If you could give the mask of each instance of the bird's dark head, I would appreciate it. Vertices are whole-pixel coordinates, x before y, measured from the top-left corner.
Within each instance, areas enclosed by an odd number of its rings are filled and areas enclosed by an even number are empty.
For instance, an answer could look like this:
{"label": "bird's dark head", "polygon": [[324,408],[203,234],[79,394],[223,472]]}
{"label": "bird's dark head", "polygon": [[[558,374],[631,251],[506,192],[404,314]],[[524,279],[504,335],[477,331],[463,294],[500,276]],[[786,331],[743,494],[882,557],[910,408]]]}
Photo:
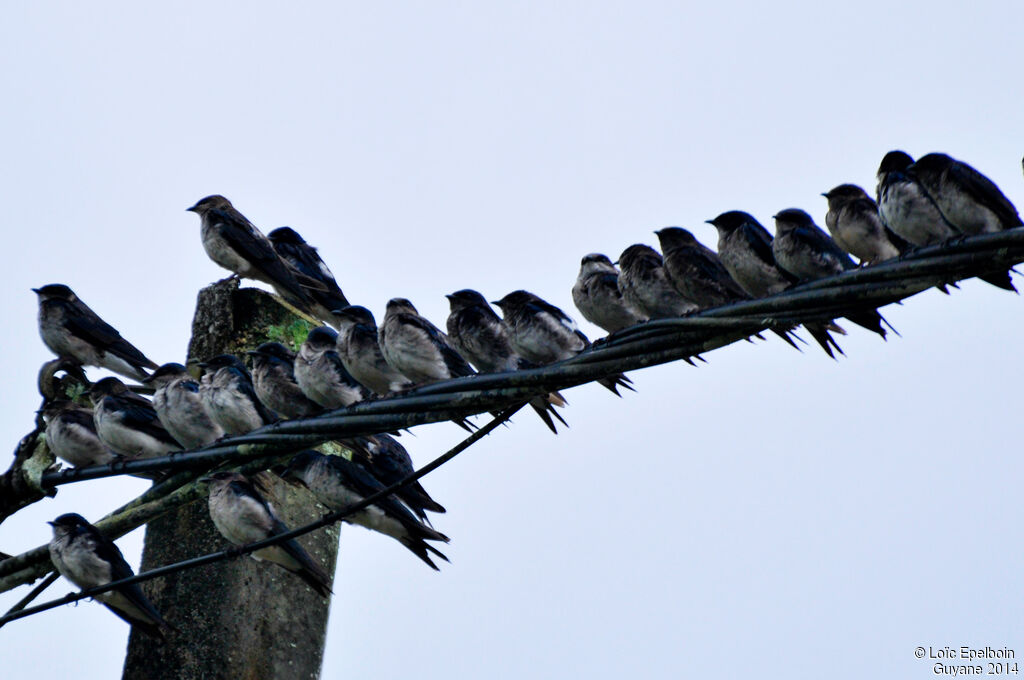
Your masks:
{"label": "bird's dark head", "polygon": [[221,354],[199,363],[200,367],[211,373],[223,368],[232,368],[241,370],[243,372],[247,371],[245,364],[239,357],[231,354]]}
{"label": "bird's dark head", "polygon": [[900,150],[894,150],[887,153],[883,158],[880,164],[877,175],[892,172],[900,172],[904,171],[914,163],[914,159],[908,154]]}
{"label": "bird's dark head", "polygon": [[179,363],[166,363],[157,368],[152,374],[140,381],[145,384],[152,384],[161,385],[180,377],[190,377],[185,366]]}
{"label": "bird's dark head", "polygon": [[185,210],[194,212],[202,216],[213,210],[220,210],[233,208],[231,202],[221,195],[210,195],[199,200],[192,206]]}
{"label": "bird's dark head", "polygon": [[300,485],[305,486],[313,467],[320,463],[326,457],[317,451],[307,450],[296,454],[290,461],[284,472],[279,476],[287,482],[293,485]]}
{"label": "bird's dark head", "polygon": [[748,224],[752,224],[760,226],[756,219],[747,212],[739,211],[729,211],[723,213],[712,219],[705,222],[712,225],[722,234],[730,233]]}
{"label": "bird's dark head", "polygon": [[623,271],[631,270],[634,267],[645,261],[653,261],[657,264],[661,264],[662,260],[661,254],[657,252],[654,248],[645,244],[633,244],[625,249],[620,255],[617,263]]}
{"label": "bird's dark head", "polygon": [[599,253],[591,253],[584,256],[581,260],[581,267],[585,267],[588,265],[605,265],[612,266],[611,260],[606,255]]}
{"label": "bird's dark head", "polygon": [[449,301],[451,311],[477,306],[487,306],[488,304],[486,300],[478,291],[470,289],[463,289],[445,296]]}
{"label": "bird's dark head", "polygon": [[693,234],[687,230],[679,227],[668,227],[655,231],[663,251],[673,248],[683,247],[695,245],[697,241]]}
{"label": "bird's dark head", "polygon": [[521,308],[537,299],[535,295],[524,290],[518,290],[508,294],[499,300],[492,302],[497,306],[504,311],[508,311]]}
{"label": "bird's dark head", "polygon": [[777,229],[784,232],[803,227],[810,227],[815,226],[813,220],[809,214],[803,210],[792,208],[781,211],[772,217],[776,222]]}
{"label": "bird's dark head", "polygon": [[201,478],[198,481],[202,483],[211,484],[223,484],[238,481],[246,482],[248,481],[245,476],[239,473],[231,471],[219,471]]}
{"label": "bird's dark head", "polygon": [[584,256],[581,260],[580,267],[581,273],[600,272],[607,272],[616,273],[615,267],[606,255],[599,253],[591,253]]}
{"label": "bird's dark head", "polygon": [[343,326],[352,325],[364,325],[372,328],[376,326],[373,314],[366,308],[362,306],[353,305],[340,309],[331,312]]}
{"label": "bird's dark head", "polygon": [[88,393],[91,400],[95,404],[108,396],[123,394],[129,390],[121,380],[115,377],[106,377],[93,384]]}
{"label": "bird's dark head", "polygon": [[52,299],[65,300],[70,302],[74,301],[78,298],[69,287],[63,284],[48,284],[38,288],[33,288],[32,291],[36,293],[41,302]]}
{"label": "bird's dark head", "polygon": [[67,410],[79,408],[76,404],[66,399],[52,399],[46,401],[38,411],[46,420],[54,417]]}
{"label": "bird's dark head", "polygon": [[859,186],[852,184],[842,184],[821,195],[827,198],[830,202],[835,201],[841,202],[864,198],[868,198],[867,193]]}
{"label": "bird's dark head", "polygon": [[54,520],[48,523],[54,530],[55,535],[70,533],[78,528],[90,526],[88,522],[80,515],[76,513],[67,513],[59,516]]}
{"label": "bird's dark head", "polygon": [[390,314],[407,313],[417,315],[419,314],[413,304],[408,299],[402,298],[391,298],[386,305],[386,313]]}
{"label": "bird's dark head", "polygon": [[944,171],[951,166],[955,162],[953,158],[946,154],[940,153],[929,153],[916,161],[910,169],[913,171],[927,173]]}
{"label": "bird's dark head", "polygon": [[258,346],[253,350],[246,353],[254,358],[254,360],[262,358],[268,358],[285,362],[289,364],[293,363],[295,355],[286,347],[282,344],[278,342],[267,342]]}
{"label": "bird's dark head", "polygon": [[303,245],[307,243],[304,240],[296,231],[289,227],[285,226],[269,232],[268,237],[274,244],[285,245]]}
{"label": "bird's dark head", "polygon": [[321,326],[311,330],[307,336],[304,344],[316,350],[333,350],[337,342],[337,333],[331,328],[325,326]]}

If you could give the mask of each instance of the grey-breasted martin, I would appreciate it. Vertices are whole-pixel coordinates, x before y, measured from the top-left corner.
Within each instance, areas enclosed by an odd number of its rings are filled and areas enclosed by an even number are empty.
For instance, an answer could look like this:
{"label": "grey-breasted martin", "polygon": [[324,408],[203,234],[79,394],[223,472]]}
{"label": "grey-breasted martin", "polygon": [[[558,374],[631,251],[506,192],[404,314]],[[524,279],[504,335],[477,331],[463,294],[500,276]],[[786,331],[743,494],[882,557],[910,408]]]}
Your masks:
{"label": "grey-breasted martin", "polygon": [[94,421],[99,439],[115,452],[128,458],[150,458],[164,455],[181,449],[179,443],[165,428],[149,400],[131,391],[118,378],[108,377],[97,382],[89,389],[89,396],[94,406]]}
{"label": "grey-breasted martin", "polygon": [[957,235],[958,231],[949,224],[927,191],[909,171],[914,159],[903,151],[894,150],[887,153],[881,162],[877,174],[877,187],[876,196],[880,218],[887,227],[903,239],[916,246],[923,246],[940,244]]}
{"label": "grey-breasted martin", "polygon": [[931,153],[920,158],[909,168],[909,172],[917,179],[933,199],[947,221],[961,233],[970,235],[996,232],[1022,226],[1022,221],[1015,207],[991,180],[968,164],[941,153]]}
{"label": "grey-breasted martin", "polygon": [[279,255],[268,238],[261,232],[224,197],[219,195],[212,195],[201,199],[187,210],[197,213],[201,220],[201,235],[204,248],[211,260],[240,277],[253,279],[270,284],[283,299],[301,311],[311,313],[314,303],[306,289],[324,289],[323,284],[298,273]]}
{"label": "grey-breasted martin", "polygon": [[142,354],[139,350],[122,338],[118,331],[104,321],[67,286],[62,284],[50,284],[33,290],[39,298],[39,332],[46,346],[59,357],[75,361],[81,365],[103,367],[127,377],[139,380],[147,376],[147,369],[155,369],[157,364]]}
{"label": "grey-breasted martin", "polygon": [[[857,267],[851,258],[823,231],[814,222],[808,213],[799,209],[787,209],[775,214],[776,236],[773,242],[773,252],[780,267],[801,280],[810,280],[838,274]],[[887,333],[881,325],[884,319],[875,309],[865,309],[849,313],[845,318],[885,338]]]}
{"label": "grey-breasted martin", "polygon": [[409,301],[403,298],[393,298],[387,304],[385,315],[378,329],[378,339],[382,355],[389,365],[416,383],[424,383],[472,375],[476,373],[469,364],[449,343],[445,334],[418,313]]}
{"label": "grey-breasted martin", "polygon": [[247,353],[252,359],[253,366],[252,375],[256,394],[262,402],[276,412],[288,418],[301,418],[321,413],[324,409],[305,395],[296,380],[294,373],[295,355],[280,342],[268,342]]}
{"label": "grey-breasted martin", "polygon": [[[574,321],[559,308],[526,290],[517,290],[494,302],[502,311],[504,320],[511,332],[512,346],[521,356],[539,365],[543,365],[571,358],[590,346],[590,341],[577,327]],[[630,385],[632,381],[621,373],[597,381],[619,397],[618,386],[634,391]]]}
{"label": "grey-breasted martin", "polygon": [[828,202],[828,211],[825,218],[826,224],[834,240],[841,248],[859,259],[862,265],[869,265],[897,257],[909,244],[894,233],[888,231],[880,217],[877,204],[861,187],[851,184],[842,184],[823,194]]}
{"label": "grey-breasted martin", "polygon": [[101,441],[97,433],[92,410],[77,405],[67,400],[54,400],[46,403],[41,410],[46,426],[46,445],[59,458],[76,467],[83,467],[107,464],[123,458]]}
{"label": "grey-breasted martin", "polygon": [[[62,514],[49,524],[53,527],[53,537],[48,546],[51,560],[59,573],[83,590],[104,585],[119,580],[131,577],[134,573],[115,544],[102,535],[99,530],[76,513]],[[117,616],[147,634],[162,639],[173,629],[160,615],[142,592],[138,583],[131,583],[100,594],[95,597]]]}
{"label": "grey-breasted martin", "polygon": [[370,391],[352,377],[345,367],[336,350],[338,333],[326,327],[318,327],[311,330],[307,336],[294,360],[294,376],[299,386],[308,398],[323,408],[330,409],[341,408],[366,399],[372,396]]}
{"label": "grey-breasted martin", "polygon": [[572,289],[573,302],[584,318],[610,333],[646,320],[647,316],[625,300],[619,285],[620,273],[608,257],[602,254],[592,253],[583,257],[577,279]]}
{"label": "grey-breasted martin", "polygon": [[320,257],[315,247],[309,245],[299,234],[289,227],[281,227],[270,232],[268,237],[277,253],[296,271],[309,278],[320,282],[325,290],[307,288],[305,292],[314,301],[313,310],[318,319],[331,323],[337,323],[331,312],[349,305],[333,274]]}
{"label": "grey-breasted martin", "polygon": [[377,327],[372,313],[363,306],[351,306],[338,310],[332,310],[339,325],[339,333],[337,341],[337,350],[344,366],[355,379],[378,396],[382,396],[405,389],[411,385],[409,379],[399,371],[386,362],[380,348]]}
{"label": "grey-breasted martin", "polygon": [[154,385],[153,406],[161,422],[170,434],[186,449],[198,448],[212,443],[225,436],[225,431],[212,416],[208,404],[200,394],[200,386],[181,363],[168,363],[161,366],[142,382]]}
{"label": "grey-breasted martin", "polygon": [[[342,442],[353,451],[352,461],[361,466],[383,484],[389,486],[412,474],[415,470],[411,457],[403,445],[388,434],[378,434],[372,436],[360,437]],[[437,513],[446,513],[445,508],[434,500],[421,485],[419,481],[414,481],[395,493],[421,521],[427,521],[426,511]]]}
{"label": "grey-breasted martin", "polygon": [[[208,507],[211,519],[221,535],[234,545],[243,546],[289,531],[288,527],[280,520],[271,504],[267,502],[246,477],[236,472],[221,471],[199,480],[209,485]],[[327,597],[331,594],[330,585],[331,578],[293,538],[283,542],[257,550],[250,554],[256,559],[272,562],[297,575],[321,596]]]}
{"label": "grey-breasted martin", "polygon": [[618,286],[625,302],[650,319],[679,317],[697,311],[698,307],[694,302],[683,297],[669,280],[661,254],[646,244],[634,244],[625,249],[620,256],[618,262],[620,269],[618,280]]}
{"label": "grey-breasted martin", "polygon": [[[302,484],[310,490],[320,503],[335,511],[360,501],[385,487],[381,482],[358,465],[339,456],[327,456],[314,451],[302,451],[292,459],[284,475],[286,480]],[[425,541],[448,542],[448,538],[417,520],[408,509],[393,497],[386,497],[364,509],[346,517],[345,521],[385,534],[396,539],[433,569],[439,569],[431,558],[431,554],[447,561],[445,556]]]}
{"label": "grey-breasted martin", "polygon": [[200,395],[206,403],[213,418],[228,435],[239,435],[276,421],[280,418],[264,405],[256,394],[249,371],[238,357],[230,354],[221,354],[199,364],[205,371],[200,384]]}

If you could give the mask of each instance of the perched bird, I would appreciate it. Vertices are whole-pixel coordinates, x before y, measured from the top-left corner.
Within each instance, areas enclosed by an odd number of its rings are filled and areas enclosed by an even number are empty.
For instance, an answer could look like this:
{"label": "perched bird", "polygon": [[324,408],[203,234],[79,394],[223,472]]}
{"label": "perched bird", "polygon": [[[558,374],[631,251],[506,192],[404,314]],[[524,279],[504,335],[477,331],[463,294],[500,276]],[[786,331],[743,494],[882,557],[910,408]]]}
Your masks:
{"label": "perched bird", "polygon": [[877,199],[879,215],[884,224],[903,239],[916,246],[924,246],[942,243],[957,235],[957,230],[947,221],[930,195],[909,171],[915,160],[903,151],[891,151],[884,156],[877,173]]}
{"label": "perched bird", "polygon": [[74,294],[68,286],[61,284],[50,284],[33,290],[39,298],[39,332],[46,346],[59,357],[75,361],[81,365],[102,367],[136,380],[146,377],[148,369],[154,369],[158,366],[132,345],[122,338],[118,331],[104,321]]}
{"label": "perched bird", "polygon": [[324,409],[306,396],[295,379],[294,370],[295,355],[279,342],[268,342],[247,353],[252,358],[253,366],[252,375],[256,394],[261,401],[276,412],[288,418],[301,418],[321,413]]}
{"label": "perched bird", "polygon": [[990,179],[967,164],[940,153],[931,153],[920,158],[909,168],[909,172],[918,180],[932,198],[948,222],[961,233],[970,235],[996,232],[1022,226],[1022,221],[1015,207]]}
{"label": "perched bird", "polygon": [[475,375],[474,371],[467,361],[452,348],[443,332],[419,314],[409,301],[403,298],[393,298],[387,304],[385,316],[378,330],[378,340],[382,355],[389,365],[416,383],[424,383],[466,376]]}
{"label": "perched bird", "polygon": [[[381,482],[358,465],[339,456],[327,456],[314,451],[305,451],[296,455],[291,461],[284,475],[285,480],[299,483],[307,487],[319,501],[333,511],[338,511],[367,497],[385,488]],[[445,556],[425,541],[449,542],[447,537],[418,521],[407,508],[391,496],[381,499],[364,509],[346,517],[345,521],[385,534],[396,539],[433,569],[438,570],[430,555],[436,556],[447,561]]]}
{"label": "perched bird", "polygon": [[338,333],[326,327],[319,327],[311,330],[294,360],[294,377],[305,396],[323,408],[332,409],[340,408],[370,398],[371,392],[354,379],[346,369],[336,350]]}
{"label": "perched bird", "polygon": [[[801,280],[810,280],[838,274],[857,267],[850,257],[824,232],[813,221],[805,211],[798,209],[787,209],[776,214],[776,236],[773,242],[773,252],[780,267]],[[881,325],[885,320],[875,309],[868,308],[847,314],[845,318],[885,338],[887,333]]]}
{"label": "perched bird", "polygon": [[215,263],[242,278],[250,278],[270,284],[283,299],[301,311],[310,312],[315,304],[304,286],[314,289],[325,289],[323,284],[297,272],[277,253],[269,239],[261,232],[225,198],[219,195],[212,195],[201,199],[187,210],[197,213],[201,220],[201,236],[205,251]]}
{"label": "perched bird", "polygon": [[[526,290],[517,290],[494,302],[502,311],[504,320],[511,332],[512,347],[524,358],[539,365],[543,365],[571,358],[590,346],[590,341],[576,326],[575,322],[560,309]],[[597,381],[619,397],[618,386],[633,391],[630,379],[624,375],[618,374]]]}
{"label": "perched bird", "polygon": [[[289,531],[288,527],[279,519],[271,504],[266,501],[245,476],[235,472],[221,471],[199,480],[209,484],[208,506],[212,521],[220,533],[234,545],[243,546]],[[256,559],[272,562],[297,575],[321,596],[327,597],[331,594],[330,585],[331,578],[293,538],[280,543],[259,549],[250,554]]]}
{"label": "perched bird", "polygon": [[209,444],[225,436],[225,431],[212,416],[208,403],[200,395],[200,385],[193,379],[184,366],[178,363],[168,363],[161,366],[142,382],[154,385],[153,406],[162,424],[180,445],[186,449],[198,448]]}
{"label": "perched bird", "polygon": [[[482,373],[506,372],[537,367],[523,357],[513,348],[510,328],[497,315],[479,292],[469,289],[464,289],[446,296],[450,304],[450,313],[446,323],[449,337],[454,348]],[[564,407],[566,402],[560,393],[553,392],[546,395],[534,397],[529,404],[553,433],[558,433],[551,416],[566,425],[564,419],[554,410],[554,406]]]}
{"label": "perched bird", "polygon": [[840,248],[813,220],[805,211],[798,209],[786,209],[773,216],[776,221],[776,237],[773,242],[773,252],[779,265],[789,273],[801,280],[811,280],[837,274],[857,267],[849,255]]}
{"label": "perched bird", "polygon": [[242,361],[236,356],[229,354],[221,354],[199,364],[206,371],[200,383],[200,395],[206,404],[212,417],[228,435],[242,434],[279,420],[278,416],[267,408],[257,397],[250,374]]}
{"label": "perched bird", "polygon": [[307,289],[306,294],[314,301],[313,310],[317,318],[329,322],[336,323],[331,311],[347,307],[349,303],[342,292],[333,274],[317,253],[317,249],[309,245],[299,234],[289,227],[281,227],[270,232],[268,237],[278,255],[283,259],[296,271],[321,283],[325,290]]}
{"label": "perched bird", "polygon": [[618,287],[625,303],[631,306],[644,316],[652,319],[678,317],[697,311],[698,307],[694,302],[683,297],[669,280],[661,254],[649,246],[642,244],[634,244],[625,249],[618,260],[621,271],[618,278]]}
{"label": "perched bird", "polygon": [[[393,437],[384,433],[343,441],[353,452],[352,461],[364,469],[384,485],[389,486],[405,478],[415,471],[411,457],[405,448]],[[426,512],[445,513],[445,508],[434,500],[421,485],[419,481],[414,481],[395,493],[421,521],[427,521]]]}
{"label": "perched bird", "polygon": [[699,242],[688,230],[677,227],[668,227],[656,231],[663,253],[664,266],[670,282],[684,298],[701,308],[714,307],[751,298],[731,276],[716,253]]}
{"label": "perched bird", "polygon": [[[134,573],[115,544],[102,535],[99,530],[78,514],[70,513],[61,515],[49,523],[53,529],[53,537],[48,546],[51,560],[59,573],[83,590],[96,587],[134,576]],[[174,630],[161,616],[144,595],[137,582],[119,587],[94,596],[117,616],[148,635],[164,639],[167,633]]]}
{"label": "perched bird", "polygon": [[76,467],[83,467],[108,464],[123,458],[102,442],[97,434],[92,410],[78,406],[68,400],[55,400],[47,402],[41,410],[43,418],[46,423],[46,445],[59,458]]}
{"label": "perched bird", "polygon": [[828,210],[825,220],[830,233],[835,241],[842,249],[858,258],[863,266],[898,257],[908,244],[886,228],[879,215],[877,203],[860,187],[852,184],[842,184],[823,194],[828,202]]}
{"label": "perched bird", "polygon": [[575,305],[584,318],[610,333],[647,320],[647,316],[625,300],[619,285],[620,274],[608,257],[602,254],[592,253],[583,257],[579,274],[572,290],[572,297]]}
{"label": "perched bird", "polygon": [[339,310],[332,310],[339,325],[339,333],[337,341],[337,351],[345,368],[357,381],[377,395],[383,396],[396,391],[400,391],[410,386],[409,379],[385,361],[378,340],[378,330],[372,313],[363,306],[350,306]]}
{"label": "perched bird", "polygon": [[96,382],[90,389],[89,395],[94,407],[94,420],[97,434],[102,442],[115,452],[128,458],[150,458],[164,455],[181,449],[176,439],[166,430],[149,400],[131,391],[117,378],[109,377]]}
{"label": "perched bird", "polygon": [[[718,254],[722,263],[732,277],[748,295],[757,298],[778,294],[796,283],[799,279],[778,266],[772,249],[773,237],[751,214],[741,211],[728,211],[706,222],[715,226],[718,232]],[[832,337],[829,331],[845,334],[845,330],[831,322],[807,322],[804,326],[829,356],[834,358],[833,348],[842,354],[842,350]]]}

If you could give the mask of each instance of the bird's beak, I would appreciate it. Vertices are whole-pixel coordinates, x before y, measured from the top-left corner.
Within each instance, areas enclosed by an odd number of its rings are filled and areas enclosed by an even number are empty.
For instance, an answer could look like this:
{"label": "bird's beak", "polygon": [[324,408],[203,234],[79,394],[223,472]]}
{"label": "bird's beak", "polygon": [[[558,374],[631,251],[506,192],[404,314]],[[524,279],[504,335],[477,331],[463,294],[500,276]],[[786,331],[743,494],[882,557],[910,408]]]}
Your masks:
{"label": "bird's beak", "polygon": [[46,523],[51,526],[56,526],[56,522],[51,521],[47,521]]}
{"label": "bird's beak", "polygon": [[454,296],[450,294],[446,294],[445,296],[449,301],[453,300]]}
{"label": "bird's beak", "polygon": [[714,226],[714,221],[710,219],[703,221],[707,224],[710,224]]}
{"label": "bird's beak", "polygon": [[198,209],[198,203],[188,208],[186,208],[186,211],[194,212],[198,212],[197,207]]}
{"label": "bird's beak", "polygon": [[821,193],[820,195],[827,198],[829,197],[829,193]]}
{"label": "bird's beak", "polygon": [[209,483],[213,481],[212,477],[202,477],[197,480],[200,483]]}
{"label": "bird's beak", "polygon": [[41,289],[33,288],[32,287],[32,292],[39,294]]}
{"label": "bird's beak", "polygon": [[155,376],[151,374],[144,378],[139,381],[142,384],[147,384],[145,385],[151,384]]}

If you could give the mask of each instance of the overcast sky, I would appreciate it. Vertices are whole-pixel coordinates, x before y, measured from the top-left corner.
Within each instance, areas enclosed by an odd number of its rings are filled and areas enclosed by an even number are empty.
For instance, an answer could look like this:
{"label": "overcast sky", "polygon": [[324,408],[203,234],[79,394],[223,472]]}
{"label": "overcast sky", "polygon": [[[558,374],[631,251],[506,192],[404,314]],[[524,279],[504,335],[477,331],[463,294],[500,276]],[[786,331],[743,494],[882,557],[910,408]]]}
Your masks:
{"label": "overcast sky", "polygon": [[[184,209],[206,194],[223,193],[263,231],[290,224],[321,250],[350,300],[381,314],[387,298],[407,296],[438,325],[447,315],[446,293],[472,286],[491,299],[525,287],[578,317],[569,295],[582,255],[656,242],[653,229],[680,224],[714,247],[715,230],[702,222],[730,208],[750,211],[769,227],[780,208],[803,207],[824,224],[824,191],[848,181],[874,191],[874,171],[887,150],[943,151],[974,164],[1022,206],[1022,3],[931,2],[775,3],[320,3],[285,9],[281,3],[177,4],[9,3],[0,27],[5,233],[1,431],[9,452],[32,426],[37,368],[51,357],[37,335],[35,286],[63,282],[156,362],[184,361],[197,290],[226,275],[201,250],[198,218]],[[427,678],[932,677],[932,661],[914,658],[915,646],[1005,646],[1024,656],[1020,491],[1022,300],[974,280],[948,297],[931,290],[883,312],[902,335],[885,341],[851,324],[837,363],[811,345],[801,354],[776,339],[714,351],[699,369],[676,363],[632,374],[638,391],[619,400],[597,385],[568,390],[570,429],[555,438],[528,412],[424,481],[448,511],[435,525],[450,536],[450,563],[435,574],[393,540],[353,527],[344,528],[323,677]],[[11,623],[1,631],[5,678],[118,677],[129,628],[96,603],[84,602]],[[119,479],[72,485],[0,525],[0,551],[15,554],[48,541],[46,521],[71,510],[93,521],[143,491],[145,482]],[[406,446],[421,465],[460,439],[463,431],[446,424],[418,429]],[[142,530],[117,541],[137,568]],[[0,594],[4,611],[28,590]],[[62,579],[44,597],[60,596],[72,588]]]}

